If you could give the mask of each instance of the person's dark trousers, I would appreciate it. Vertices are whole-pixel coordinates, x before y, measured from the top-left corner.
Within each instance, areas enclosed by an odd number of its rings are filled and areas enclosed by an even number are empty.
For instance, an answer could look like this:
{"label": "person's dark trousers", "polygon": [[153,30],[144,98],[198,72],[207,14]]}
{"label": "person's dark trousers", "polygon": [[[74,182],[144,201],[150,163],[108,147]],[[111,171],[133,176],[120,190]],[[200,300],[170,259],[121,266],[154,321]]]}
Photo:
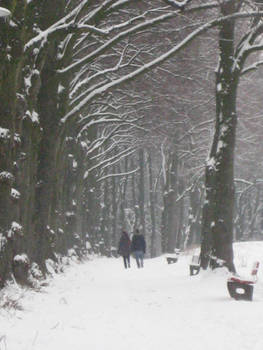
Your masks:
{"label": "person's dark trousers", "polygon": [[123,256],[124,266],[125,268],[130,267],[130,255],[126,255],[128,256]]}
{"label": "person's dark trousers", "polygon": [[138,268],[142,268],[143,266],[143,261],[144,255],[143,251],[135,251],[134,254],[136,260],[137,266]]}

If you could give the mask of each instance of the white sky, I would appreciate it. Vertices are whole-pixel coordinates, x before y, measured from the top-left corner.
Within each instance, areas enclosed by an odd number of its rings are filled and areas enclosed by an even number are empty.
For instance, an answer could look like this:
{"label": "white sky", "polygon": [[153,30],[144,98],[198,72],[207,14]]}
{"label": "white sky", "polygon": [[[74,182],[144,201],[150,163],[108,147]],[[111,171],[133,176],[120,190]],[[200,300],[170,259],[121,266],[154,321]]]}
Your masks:
{"label": "white sky", "polygon": [[263,267],[263,242],[235,244],[235,258],[238,271],[243,275],[250,269],[254,260],[260,259],[259,279],[254,289],[254,297],[252,302],[231,300],[226,288],[227,272],[221,271],[216,273],[204,272],[196,276],[189,277],[189,263],[192,257],[188,254],[181,255],[177,264],[168,265],[164,256],[146,261],[144,269],[137,269],[133,258],[131,269],[125,271],[121,258],[94,258],[84,264],[73,263],[64,273],[56,276],[42,292],[26,291],[12,285],[0,294],[2,300],[17,300],[23,307],[23,311],[0,309],[0,350],[150,350],[263,350],[263,283],[260,271]]}

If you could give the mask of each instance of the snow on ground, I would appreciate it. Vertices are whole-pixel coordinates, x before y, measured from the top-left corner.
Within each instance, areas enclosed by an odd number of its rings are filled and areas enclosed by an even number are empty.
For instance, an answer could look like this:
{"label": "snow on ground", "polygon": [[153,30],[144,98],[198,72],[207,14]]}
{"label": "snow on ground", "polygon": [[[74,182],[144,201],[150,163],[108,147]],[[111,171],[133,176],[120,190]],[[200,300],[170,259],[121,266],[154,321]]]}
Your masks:
{"label": "snow on ground", "polygon": [[23,292],[23,299],[19,300],[24,310],[0,309],[0,350],[135,350],[248,350],[263,350],[262,332],[263,328],[263,278],[260,273],[263,268],[263,242],[252,242],[235,244],[235,259],[238,272],[243,273],[250,269],[254,260],[260,260],[259,280],[254,289],[254,297],[252,302],[231,300],[226,287],[227,273],[224,269],[215,273],[203,272],[196,276],[189,276],[190,255],[182,254],[177,263],[168,265],[164,256],[153,259],[146,259],[144,269],[138,269],[133,259],[131,269],[125,271],[121,258],[95,258],[83,264],[74,264],[62,274],[58,275],[41,292],[23,291],[13,285],[4,293]]}

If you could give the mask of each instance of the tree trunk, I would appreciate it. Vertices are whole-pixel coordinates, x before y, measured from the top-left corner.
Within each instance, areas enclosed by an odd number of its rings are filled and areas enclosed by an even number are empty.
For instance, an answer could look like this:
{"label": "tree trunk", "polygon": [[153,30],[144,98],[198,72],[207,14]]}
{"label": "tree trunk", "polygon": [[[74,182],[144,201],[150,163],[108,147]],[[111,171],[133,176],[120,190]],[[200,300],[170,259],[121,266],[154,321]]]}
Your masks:
{"label": "tree trunk", "polygon": [[157,242],[156,241],[156,218],[155,210],[156,200],[156,196],[153,181],[153,177],[152,160],[151,155],[152,154],[148,153],[148,162],[149,182],[149,197],[150,207],[151,227],[151,257],[155,257],[156,255]]}
{"label": "tree trunk", "polygon": [[145,175],[145,166],[144,153],[143,149],[140,149],[139,152],[139,166],[140,170],[139,175],[139,205],[140,225],[140,229],[142,234],[145,235],[146,231],[145,224],[145,183],[144,179]]}
{"label": "tree trunk", "polygon": [[176,151],[169,155],[167,167],[166,172],[166,181],[164,189],[164,204],[162,224],[162,233],[163,237],[162,240],[162,244],[163,252],[173,253],[176,246],[176,243],[178,231],[178,205],[176,201],[178,192],[178,159]]}
{"label": "tree trunk", "polygon": [[[235,22],[232,20],[226,20],[221,25],[219,36],[219,43],[220,55],[218,67],[216,74],[216,117],[215,132],[212,147],[206,164],[205,175],[205,188],[206,192],[205,202],[203,210],[201,254],[201,266],[206,269],[210,260],[212,267],[216,267],[222,263],[231,271],[235,270],[233,262],[233,250],[232,246],[233,236],[234,185],[234,156],[236,129],[237,124],[236,105],[236,96],[238,79],[232,71],[234,52],[234,32]],[[223,15],[228,15],[235,12],[236,1],[228,1],[221,5]]]}

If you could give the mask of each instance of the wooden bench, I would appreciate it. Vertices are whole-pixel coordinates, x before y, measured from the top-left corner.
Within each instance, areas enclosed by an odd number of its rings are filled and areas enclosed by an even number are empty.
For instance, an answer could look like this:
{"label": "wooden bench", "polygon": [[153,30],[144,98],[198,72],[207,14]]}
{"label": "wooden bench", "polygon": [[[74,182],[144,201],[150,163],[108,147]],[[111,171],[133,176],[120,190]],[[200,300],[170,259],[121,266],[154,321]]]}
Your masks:
{"label": "wooden bench", "polygon": [[230,296],[236,300],[243,300],[252,301],[253,297],[253,293],[254,287],[257,281],[257,275],[259,267],[259,262],[257,261],[255,262],[254,262],[250,276],[247,278],[242,278],[241,276],[235,275],[231,276],[227,281],[227,286]]}
{"label": "wooden bench", "polygon": [[190,274],[191,276],[193,275],[197,275],[199,273],[200,269],[200,255],[193,255],[192,258],[191,262],[189,266],[190,270]]}
{"label": "wooden bench", "polygon": [[166,259],[168,263],[169,264],[173,264],[177,262],[178,260],[178,258],[180,254],[180,249],[174,249],[175,254],[170,254],[173,256],[167,256]]}
{"label": "wooden bench", "polygon": [[168,263],[168,264],[172,264],[177,262],[178,261],[178,257],[166,257],[166,259]]}

